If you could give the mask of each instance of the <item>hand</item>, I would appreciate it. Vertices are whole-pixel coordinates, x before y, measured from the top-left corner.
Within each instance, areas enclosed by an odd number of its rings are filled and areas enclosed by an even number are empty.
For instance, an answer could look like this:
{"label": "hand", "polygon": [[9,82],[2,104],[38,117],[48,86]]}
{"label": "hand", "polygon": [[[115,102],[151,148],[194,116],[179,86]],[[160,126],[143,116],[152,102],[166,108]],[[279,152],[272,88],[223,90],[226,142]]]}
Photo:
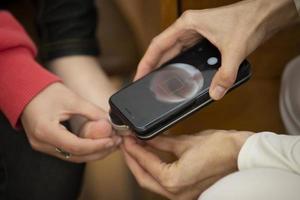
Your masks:
{"label": "hand", "polygon": [[174,57],[182,51],[194,44],[203,37],[207,38],[211,42],[220,50],[222,57],[222,62],[221,66],[213,78],[210,88],[210,95],[213,99],[218,100],[222,98],[235,81],[240,63],[264,41],[270,37],[276,32],[292,22],[296,21],[298,17],[296,9],[293,0],[246,0],[227,6],[211,9],[186,11],[176,22],[155,38],[153,40],[141,61],[140,61],[135,79],[139,79],[168,60]]}
{"label": "hand", "polygon": [[[78,55],[74,55],[72,56],[68,56],[60,57],[50,61],[47,67],[54,73],[63,79],[64,84],[74,92],[87,100],[92,103],[100,107],[108,113],[109,108],[108,101],[110,96],[114,93],[116,89],[112,85],[109,79],[102,69],[97,57],[92,56]],[[70,119],[70,123],[72,131],[76,133],[84,134],[84,137],[89,137],[91,134],[81,133],[80,132],[84,126],[90,126],[88,127],[95,126],[87,122],[87,118],[80,116],[75,116]],[[95,132],[94,130],[93,136],[96,136],[97,138],[106,137],[103,135],[104,131]],[[82,131],[86,131],[86,129]]]}
{"label": "hand", "polygon": [[[195,135],[186,135],[174,137],[169,137],[161,136],[147,142],[145,146],[141,146],[133,137],[126,137],[123,144],[121,145],[127,164],[141,186],[152,191],[160,194],[170,199],[183,200],[195,199],[205,190],[221,178],[230,173],[237,170],[237,157],[242,146],[248,137],[254,133],[243,131],[225,131],[207,130]],[[170,163],[164,162],[155,154],[150,151],[148,147],[172,153],[179,159],[174,162]]]}
{"label": "hand", "polygon": [[[21,120],[29,141],[33,149],[62,159],[74,162],[85,162],[99,159],[115,149],[120,141],[119,137],[115,136],[107,120],[104,119],[104,112],[96,106],[87,102],[60,83],[53,83],[31,100],[22,113]],[[99,139],[81,138],[67,130],[59,123],[66,120],[75,115],[80,115],[87,118],[95,124],[96,123],[96,129],[103,132],[102,134],[107,137]],[[59,148],[72,154],[71,158],[66,158],[54,149]],[[95,127],[88,127],[90,121],[81,132],[85,132],[87,134],[91,134]]]}

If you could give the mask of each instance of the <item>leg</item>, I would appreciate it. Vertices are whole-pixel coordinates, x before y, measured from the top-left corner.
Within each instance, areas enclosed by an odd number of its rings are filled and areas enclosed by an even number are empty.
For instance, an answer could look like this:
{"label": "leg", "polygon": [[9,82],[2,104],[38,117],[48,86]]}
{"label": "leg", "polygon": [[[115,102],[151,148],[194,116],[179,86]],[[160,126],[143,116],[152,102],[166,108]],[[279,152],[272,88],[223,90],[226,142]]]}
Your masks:
{"label": "leg", "polygon": [[120,199],[124,200],[143,199],[140,195],[138,187],[128,170],[127,166],[124,162],[120,151],[117,151],[102,160],[94,162],[88,163],[86,167],[84,182],[82,193],[81,200],[100,200],[98,199],[120,200]]}
{"label": "leg", "polygon": [[2,199],[42,200],[72,200],[76,199],[80,191],[83,171],[85,165],[69,163],[32,150],[27,140],[25,133],[21,131],[17,132],[12,129],[2,114],[0,112],[0,156],[1,160],[0,173],[0,191]]}
{"label": "leg", "polygon": [[254,169],[237,172],[229,175],[225,177],[216,183],[204,192],[199,198],[199,200],[236,200],[234,199],[243,200],[264,200],[268,199],[277,200],[281,200],[285,199],[292,200],[298,200],[300,197],[299,184],[300,186],[300,176],[297,175],[290,172],[278,170],[279,169],[267,169]]}

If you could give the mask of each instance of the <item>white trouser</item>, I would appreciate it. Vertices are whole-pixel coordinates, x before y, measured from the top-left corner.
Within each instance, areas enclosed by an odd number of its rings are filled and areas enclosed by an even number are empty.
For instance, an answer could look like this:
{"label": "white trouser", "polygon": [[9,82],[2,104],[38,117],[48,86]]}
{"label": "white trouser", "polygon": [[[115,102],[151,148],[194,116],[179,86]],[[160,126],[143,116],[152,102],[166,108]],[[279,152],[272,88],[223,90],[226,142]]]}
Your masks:
{"label": "white trouser", "polygon": [[256,168],[258,169],[253,169],[241,171],[231,174],[223,178],[217,182],[203,193],[199,198],[199,200],[300,200],[300,176],[286,171],[275,169],[270,169]]}

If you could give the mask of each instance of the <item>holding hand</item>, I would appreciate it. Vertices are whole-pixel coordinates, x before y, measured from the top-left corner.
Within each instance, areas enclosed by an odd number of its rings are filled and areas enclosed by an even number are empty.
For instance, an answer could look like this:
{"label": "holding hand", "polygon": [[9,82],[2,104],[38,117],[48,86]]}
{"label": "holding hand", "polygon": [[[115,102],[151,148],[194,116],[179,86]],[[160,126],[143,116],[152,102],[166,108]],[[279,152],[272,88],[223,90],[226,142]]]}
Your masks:
{"label": "holding hand", "polygon": [[[121,140],[119,137],[115,136],[109,123],[104,117],[104,112],[96,106],[86,101],[76,94],[60,83],[54,83],[49,86],[32,99],[28,105],[25,108],[21,117],[21,120],[29,141],[33,149],[66,160],[74,162],[85,162],[100,159],[115,149],[120,144]],[[60,123],[69,119],[75,115],[80,115],[85,117],[92,122],[86,122],[81,131],[85,138],[82,138],[70,132]],[[57,148],[66,152],[70,153],[71,157],[66,154],[56,152]],[[97,135],[98,131],[101,132],[101,139]]]}
{"label": "holding hand", "polygon": [[239,66],[243,60],[261,44],[276,32],[292,22],[297,20],[298,14],[295,6],[293,0],[246,0],[227,6],[211,9],[186,11],[176,22],[155,38],[154,38],[139,65],[135,79],[140,78],[161,65],[161,64],[174,57],[182,51],[189,47],[193,46],[197,41],[204,37],[206,38],[218,48],[221,53],[222,59],[222,64],[212,81],[210,88],[210,95],[213,99],[218,100],[222,98],[235,81]]}
{"label": "holding hand", "polygon": [[[225,131],[207,130],[194,135],[185,135],[174,137],[169,137],[161,136],[147,142],[146,146],[142,146],[132,137],[126,137],[122,149],[127,163],[132,172],[141,186],[166,197],[170,199],[187,200],[196,198],[205,190],[221,178],[230,173],[237,170],[237,158],[240,150],[247,138],[253,134],[252,132],[240,131]],[[148,147],[172,153],[179,159],[171,163],[165,163],[155,154],[146,148]]]}

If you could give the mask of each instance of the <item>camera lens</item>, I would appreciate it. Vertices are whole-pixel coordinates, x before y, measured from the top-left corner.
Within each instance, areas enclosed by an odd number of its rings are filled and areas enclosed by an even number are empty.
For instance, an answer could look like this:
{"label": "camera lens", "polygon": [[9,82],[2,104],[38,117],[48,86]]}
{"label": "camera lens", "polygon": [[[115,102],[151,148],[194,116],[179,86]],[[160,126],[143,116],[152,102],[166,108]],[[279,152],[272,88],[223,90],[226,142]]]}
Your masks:
{"label": "camera lens", "polygon": [[218,63],[218,58],[216,57],[210,57],[209,59],[208,57],[207,64],[210,65],[214,65]]}

